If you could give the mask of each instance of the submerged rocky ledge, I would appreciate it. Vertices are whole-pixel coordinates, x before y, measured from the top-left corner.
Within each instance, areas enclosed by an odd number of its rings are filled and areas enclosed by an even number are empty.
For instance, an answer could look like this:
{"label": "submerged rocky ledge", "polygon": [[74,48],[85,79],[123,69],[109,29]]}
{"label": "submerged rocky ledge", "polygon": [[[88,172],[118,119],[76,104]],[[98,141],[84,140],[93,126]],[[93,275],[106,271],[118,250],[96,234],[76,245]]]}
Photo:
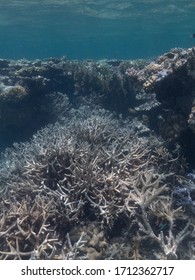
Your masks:
{"label": "submerged rocky ledge", "polygon": [[195,49],[174,49],[152,61],[137,60],[133,61],[69,61],[64,58],[31,61],[23,60],[18,61],[0,60],[0,143],[2,152],[0,164],[0,194],[1,198],[0,223],[0,259],[195,259],[195,174],[193,170],[195,161]]}

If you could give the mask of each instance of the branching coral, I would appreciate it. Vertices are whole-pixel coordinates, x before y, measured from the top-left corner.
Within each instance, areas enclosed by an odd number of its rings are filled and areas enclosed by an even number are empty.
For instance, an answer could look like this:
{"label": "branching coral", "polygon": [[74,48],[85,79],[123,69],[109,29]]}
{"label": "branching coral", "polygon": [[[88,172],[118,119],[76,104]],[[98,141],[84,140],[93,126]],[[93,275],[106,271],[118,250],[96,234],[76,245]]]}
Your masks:
{"label": "branching coral", "polygon": [[[160,258],[171,259],[178,259],[178,249],[183,240],[187,237],[191,235],[193,227],[193,223],[192,220],[187,221],[187,217],[185,216],[184,212],[181,207],[174,209],[172,206],[172,202],[166,197],[161,197],[161,199],[152,202],[150,206],[150,210],[152,210],[152,213],[155,214],[157,221],[156,221],[159,225],[159,233],[156,233],[154,229],[151,226],[150,220],[147,213],[141,205],[143,222],[139,223],[140,227],[140,230],[145,236],[141,238],[150,238],[157,243],[161,250],[162,256],[160,254]],[[182,227],[179,231],[174,230],[178,226],[178,222],[184,225]],[[159,257],[156,253],[157,259]]]}
{"label": "branching coral", "polygon": [[58,236],[55,231],[56,225],[51,226],[54,220],[59,218],[54,206],[55,204],[53,199],[49,200],[49,198],[37,195],[33,203],[31,197],[27,197],[19,203],[18,201],[4,201],[1,206],[3,210],[1,221],[1,230],[0,234],[1,246],[0,254],[2,259],[27,259],[31,258],[42,259],[51,259],[56,253],[59,243]]}
{"label": "branching coral", "polygon": [[[184,172],[178,156],[174,158],[162,145],[161,141],[151,142],[144,137],[139,136],[139,128],[134,126],[135,122],[115,118],[105,110],[89,110],[89,107],[81,106],[80,110],[71,112],[58,123],[46,127],[35,134],[31,142],[20,144],[15,144],[13,148],[7,149],[2,157],[2,163],[0,172],[1,192],[0,237],[0,259],[111,259],[116,257],[116,252],[119,250],[118,256],[122,258],[181,258],[180,252],[183,248],[183,241],[187,242],[186,236],[192,243],[194,236],[193,221],[186,222],[188,217],[183,208],[177,206],[172,202],[174,186],[180,182]],[[148,238],[154,247],[153,253],[149,252],[145,242]],[[117,237],[123,245],[119,248]],[[112,253],[110,248],[116,251]]]}

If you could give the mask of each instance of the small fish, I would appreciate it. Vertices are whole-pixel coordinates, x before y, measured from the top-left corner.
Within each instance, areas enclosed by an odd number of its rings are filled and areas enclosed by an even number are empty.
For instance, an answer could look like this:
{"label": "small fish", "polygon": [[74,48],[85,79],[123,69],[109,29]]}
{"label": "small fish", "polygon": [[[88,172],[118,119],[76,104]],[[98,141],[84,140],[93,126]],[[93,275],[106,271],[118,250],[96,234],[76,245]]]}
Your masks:
{"label": "small fish", "polygon": [[193,38],[195,38],[195,33],[194,33],[190,36]]}

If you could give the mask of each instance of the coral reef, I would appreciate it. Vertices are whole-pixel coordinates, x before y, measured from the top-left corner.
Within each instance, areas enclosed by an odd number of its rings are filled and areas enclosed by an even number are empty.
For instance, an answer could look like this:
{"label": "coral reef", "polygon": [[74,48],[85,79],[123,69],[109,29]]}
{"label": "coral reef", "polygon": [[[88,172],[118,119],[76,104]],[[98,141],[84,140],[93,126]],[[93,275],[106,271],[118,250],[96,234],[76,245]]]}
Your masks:
{"label": "coral reef", "polygon": [[189,126],[190,128],[193,132],[194,134],[195,132],[195,106],[192,106],[188,121]]}
{"label": "coral reef", "polygon": [[31,61],[24,60],[18,61],[0,60],[1,81],[0,86],[0,132],[4,137],[4,145],[8,147],[1,152],[0,164],[0,259],[195,259],[195,177],[193,169],[195,165],[195,151],[194,68],[195,54],[193,49],[174,49],[152,61],[106,61],[69,61],[63,58]]}
{"label": "coral reef", "polygon": [[[28,60],[14,61],[9,61],[3,60],[0,66],[1,81],[0,94],[0,113],[1,117],[0,122],[3,133],[9,135],[10,127],[12,127],[12,131],[20,129],[26,134],[30,123],[33,132],[40,128],[50,121],[50,102],[48,102],[48,96],[58,94],[65,94],[68,96],[70,103],[78,104],[81,97],[88,95],[97,95],[96,102],[111,110],[126,115],[147,116],[151,128],[157,130],[164,138],[169,139],[181,137],[189,127],[194,132],[194,118],[193,114],[194,94],[194,62],[195,58],[194,49],[174,49],[152,61],[145,61],[141,60],[133,61],[118,61],[114,60],[90,61],[69,61],[64,58],[59,59],[55,58],[44,60],[26,61]],[[176,119],[179,115],[180,122],[168,122],[170,114]],[[13,104],[10,106],[9,95],[13,103],[18,102],[18,106]],[[153,124],[154,117],[160,120]],[[15,142],[17,136],[17,132],[13,136]],[[174,129],[174,133],[166,133]],[[33,131],[33,124],[37,124]],[[177,127],[175,130],[175,123]]]}
{"label": "coral reef", "polygon": [[[12,141],[26,140],[25,135],[31,135],[38,129],[50,122],[54,114],[50,115],[50,95],[66,94],[69,98],[69,102],[76,106],[82,96],[98,94],[97,102],[103,104],[105,108],[117,111],[118,113],[123,111],[128,114],[128,108],[134,107],[136,93],[140,93],[140,86],[135,79],[131,79],[124,73],[128,67],[142,67],[148,62],[140,61],[117,61],[113,60],[91,61],[69,61],[64,58],[50,58],[45,60],[41,60],[29,61],[25,60],[15,61],[2,60],[0,64],[1,85],[0,90],[1,95],[0,100],[4,97],[4,102],[0,102],[0,130],[5,137],[5,142]],[[17,89],[26,94],[19,96],[20,95],[13,96],[13,89]],[[10,107],[9,98],[8,89],[12,89],[12,103]],[[18,139],[18,128],[22,132],[23,138]],[[10,126],[12,133],[10,136]]]}
{"label": "coral reef", "polygon": [[[15,144],[13,148],[9,148],[2,154],[0,175],[1,189],[0,238],[0,259],[7,259],[151,259],[181,259],[186,246],[190,247],[189,243],[194,241],[194,215],[186,210],[184,203],[177,206],[175,193],[189,182],[193,183],[185,174],[183,159],[176,153],[172,155],[153,134],[150,139],[142,135],[143,124],[139,126],[137,122],[115,117],[105,109],[99,108],[94,109],[89,98],[85,98],[84,104],[77,109],[71,108],[68,116],[62,118],[60,122],[48,126],[34,134],[33,138],[30,142]],[[194,252],[190,250],[184,252],[188,259],[194,257]],[[153,250],[148,249],[148,240],[152,246]]]}
{"label": "coral reef", "polygon": [[[176,137],[180,137],[183,132],[188,128],[188,122],[193,131],[193,112],[194,88],[194,68],[195,52],[193,48],[186,50],[182,49],[174,49],[153,61],[151,62],[142,69],[127,68],[126,75],[130,77],[136,78],[139,83],[142,84],[142,91],[146,92],[148,97],[155,93],[156,105],[160,106],[158,114],[164,122],[162,130],[162,122],[159,122],[160,130],[164,138],[168,139]],[[172,117],[166,115],[171,115],[176,121],[169,119]],[[141,93],[141,99],[144,100],[144,95]],[[173,131],[170,135],[166,130]],[[174,127],[176,123],[177,128]],[[148,106],[148,99],[147,104]]]}

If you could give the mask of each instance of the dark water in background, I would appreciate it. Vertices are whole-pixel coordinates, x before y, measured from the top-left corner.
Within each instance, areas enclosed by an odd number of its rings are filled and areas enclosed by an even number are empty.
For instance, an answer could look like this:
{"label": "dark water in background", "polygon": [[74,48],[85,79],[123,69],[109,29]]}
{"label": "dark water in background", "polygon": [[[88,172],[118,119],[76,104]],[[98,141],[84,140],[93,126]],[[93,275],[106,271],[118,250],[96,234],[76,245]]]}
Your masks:
{"label": "dark water in background", "polygon": [[171,48],[178,47],[190,47],[194,45],[195,41],[190,35],[195,32],[195,0],[173,0],[175,1],[166,0],[76,0],[0,0],[0,57],[16,59],[21,58],[33,59],[54,56],[66,56],[70,59],[81,59],[90,58],[94,59],[111,58],[121,59],[148,58],[156,56],[167,51]]}

